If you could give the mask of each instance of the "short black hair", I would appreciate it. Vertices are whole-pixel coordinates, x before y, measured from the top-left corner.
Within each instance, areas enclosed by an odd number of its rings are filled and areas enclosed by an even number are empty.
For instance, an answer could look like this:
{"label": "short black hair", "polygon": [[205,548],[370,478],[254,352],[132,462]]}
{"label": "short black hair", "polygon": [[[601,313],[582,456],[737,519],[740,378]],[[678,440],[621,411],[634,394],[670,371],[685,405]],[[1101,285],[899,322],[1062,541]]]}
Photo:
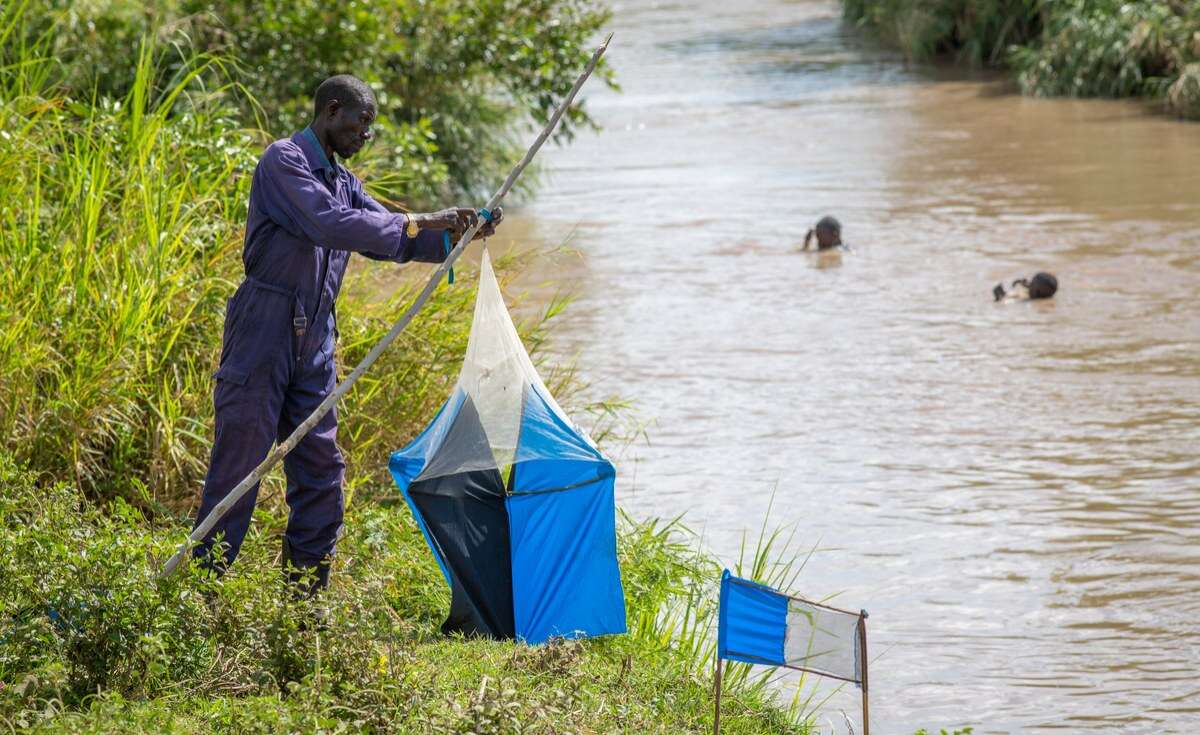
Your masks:
{"label": "short black hair", "polygon": [[314,95],[314,117],[319,117],[327,106],[330,101],[335,100],[346,106],[361,107],[369,102],[374,105],[375,99],[374,93],[366,83],[352,75],[340,74],[328,78],[319,85]]}
{"label": "short black hair", "polygon": [[1030,281],[1028,287],[1029,298],[1033,299],[1048,298],[1052,297],[1056,292],[1058,287],[1058,283],[1055,276],[1046,272],[1038,272]]}
{"label": "short black hair", "polygon": [[841,224],[835,217],[827,215],[823,217],[816,223],[815,228],[823,230],[829,230],[840,234],[841,230]]}

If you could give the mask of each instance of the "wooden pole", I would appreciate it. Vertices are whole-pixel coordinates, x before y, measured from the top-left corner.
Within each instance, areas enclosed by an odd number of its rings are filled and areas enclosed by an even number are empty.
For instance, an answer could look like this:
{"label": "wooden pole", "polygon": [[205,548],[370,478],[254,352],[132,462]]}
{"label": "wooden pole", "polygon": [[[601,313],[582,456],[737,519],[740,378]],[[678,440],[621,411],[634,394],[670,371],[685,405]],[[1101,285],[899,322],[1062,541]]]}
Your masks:
{"label": "wooden pole", "polygon": [[720,719],[722,684],[722,660],[719,654],[716,654],[716,668],[714,688],[715,692],[714,727],[714,735],[720,735]]}
{"label": "wooden pole", "polygon": [[869,735],[869,712],[868,689],[868,662],[866,628],[866,619],[868,615],[865,610],[860,610],[858,629],[862,669],[861,673],[862,709],[862,725],[864,735]]}
{"label": "wooden pole", "polygon": [[[372,349],[354,369],[347,378],[326,397],[305,421],[301,423],[285,441],[275,447],[253,471],[229,492],[199,524],[163,567],[160,577],[168,576],[175,571],[194,545],[200,542],[229,510],[236,503],[277,464],[281,461],[354,384],[407,326],[412,319],[423,307],[439,283],[484,223],[483,218],[479,218],[474,226],[468,229],[432,276],[417,298],[395,323],[389,332]],[[611,32],[595,51],[586,67],[544,128],[522,158],[510,172],[502,185],[487,202],[486,208],[490,211],[495,209],[553,131],[583,85],[593,72],[612,38]]]}

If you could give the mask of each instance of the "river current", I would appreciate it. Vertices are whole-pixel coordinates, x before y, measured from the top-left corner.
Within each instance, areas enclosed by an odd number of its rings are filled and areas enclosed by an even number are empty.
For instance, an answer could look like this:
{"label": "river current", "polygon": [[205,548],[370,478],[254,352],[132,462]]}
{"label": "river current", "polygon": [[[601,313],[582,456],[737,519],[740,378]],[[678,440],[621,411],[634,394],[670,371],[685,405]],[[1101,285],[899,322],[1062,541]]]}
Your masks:
{"label": "river current", "polygon": [[[540,276],[571,283],[578,299],[554,329],[556,350],[575,359],[594,394],[629,397],[649,424],[648,437],[619,455],[619,502],[636,515],[684,516],[717,554],[732,558],[743,532],[755,533],[773,494],[772,525],[796,524],[800,550],[819,545],[795,591],[870,613],[872,723],[881,733],[971,724],[977,732],[1187,732],[1200,726],[1200,308],[1195,297],[1200,277],[1200,129],[1130,103],[1022,98],[1001,78],[906,63],[843,25],[836,2],[704,2],[616,5],[610,59],[623,90],[589,86],[587,106],[604,129],[544,154],[540,193],[510,217],[528,247],[570,242],[581,256],[555,259]],[[992,303],[991,286],[1039,270],[1056,273],[1061,291],[1043,303]],[[825,213],[839,217],[853,251],[838,257],[798,253],[806,228]],[[858,692],[843,691],[820,710],[824,730],[846,731],[841,709],[857,722]]]}

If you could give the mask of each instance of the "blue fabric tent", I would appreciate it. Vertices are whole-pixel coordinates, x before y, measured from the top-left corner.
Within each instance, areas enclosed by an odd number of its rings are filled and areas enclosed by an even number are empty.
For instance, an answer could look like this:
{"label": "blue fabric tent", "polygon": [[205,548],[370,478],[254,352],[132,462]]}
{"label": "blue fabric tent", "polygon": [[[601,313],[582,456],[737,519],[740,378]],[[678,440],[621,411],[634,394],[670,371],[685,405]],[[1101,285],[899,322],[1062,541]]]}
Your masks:
{"label": "blue fabric tent", "polygon": [[451,608],[442,631],[542,643],[552,637],[580,637],[626,632],[624,598],[616,555],[614,468],[586,434],[567,418],[536,373],[509,318],[485,250],[471,338],[457,386],[428,427],[408,446],[392,455],[389,466],[451,589]]}

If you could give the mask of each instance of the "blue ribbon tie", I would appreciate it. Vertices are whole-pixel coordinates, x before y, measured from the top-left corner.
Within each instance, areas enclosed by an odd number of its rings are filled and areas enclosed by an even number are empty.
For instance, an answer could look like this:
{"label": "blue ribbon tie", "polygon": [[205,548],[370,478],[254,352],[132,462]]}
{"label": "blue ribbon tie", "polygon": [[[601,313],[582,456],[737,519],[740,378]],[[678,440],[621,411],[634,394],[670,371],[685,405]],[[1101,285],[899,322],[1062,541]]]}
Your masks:
{"label": "blue ribbon tie", "polygon": [[[443,231],[444,257],[448,257],[451,251],[450,234],[448,229]],[[454,284],[454,273],[453,266],[450,266],[448,273],[448,284]]]}

